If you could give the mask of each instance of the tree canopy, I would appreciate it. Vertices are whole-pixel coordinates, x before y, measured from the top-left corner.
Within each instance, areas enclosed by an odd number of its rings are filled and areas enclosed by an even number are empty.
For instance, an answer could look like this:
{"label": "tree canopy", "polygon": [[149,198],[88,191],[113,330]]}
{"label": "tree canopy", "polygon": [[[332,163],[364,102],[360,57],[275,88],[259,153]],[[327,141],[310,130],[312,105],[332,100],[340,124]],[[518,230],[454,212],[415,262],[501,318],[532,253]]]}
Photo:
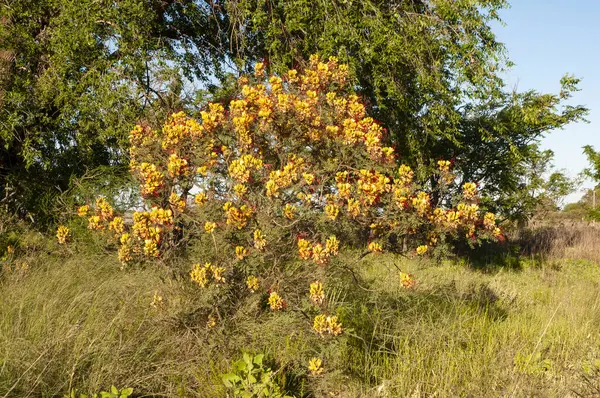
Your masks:
{"label": "tree canopy", "polygon": [[543,135],[584,117],[586,108],[564,105],[579,81],[567,76],[560,94],[522,93],[506,92],[499,73],[510,66],[503,45],[496,40],[490,24],[499,20],[498,11],[509,4],[502,0],[361,1],[255,0],[167,0],[79,1],[29,0],[3,3],[0,13],[0,37],[3,43],[0,56],[0,193],[22,214],[49,215],[45,204],[73,178],[100,165],[118,166],[127,161],[123,147],[128,130],[141,119],[158,127],[170,112],[187,109],[193,114],[202,107],[204,96],[189,94],[190,83],[200,83],[213,101],[227,102],[236,95],[233,78],[252,69],[256,62],[264,62],[269,73],[283,75],[288,69],[300,66],[312,55],[336,56],[349,67],[353,88],[366,104],[368,113],[388,130],[389,143],[401,154],[400,161],[411,165],[422,183],[440,159],[452,158],[463,179],[478,181],[484,194],[507,216],[521,216],[510,199],[523,191],[522,173],[531,158],[540,155],[536,144]]}

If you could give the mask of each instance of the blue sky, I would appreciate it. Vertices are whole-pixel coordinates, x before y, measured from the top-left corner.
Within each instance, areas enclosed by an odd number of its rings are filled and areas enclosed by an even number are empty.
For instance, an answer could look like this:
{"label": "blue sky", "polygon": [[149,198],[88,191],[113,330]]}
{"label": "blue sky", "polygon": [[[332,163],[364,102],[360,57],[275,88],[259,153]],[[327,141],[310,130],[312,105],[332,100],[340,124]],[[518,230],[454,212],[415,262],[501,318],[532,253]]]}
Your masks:
{"label": "blue sky", "polygon": [[[581,123],[568,125],[565,129],[552,132],[543,141],[543,147],[555,151],[555,168],[567,170],[570,175],[574,176],[587,166],[586,158],[582,153],[582,146],[589,144],[600,150],[600,136],[597,131],[600,127],[600,20],[600,0],[511,0],[511,7],[500,14],[506,26],[493,26],[498,39],[507,47],[509,58],[517,65],[506,75],[505,80],[509,88],[515,87],[520,91],[532,89],[542,92],[558,92],[560,87],[559,80],[566,72],[582,79],[580,86],[581,91],[575,94],[571,103],[585,105],[590,109],[589,124]],[[578,193],[570,196],[567,201],[577,201],[582,194]],[[588,180],[582,188],[588,188],[593,185]]]}

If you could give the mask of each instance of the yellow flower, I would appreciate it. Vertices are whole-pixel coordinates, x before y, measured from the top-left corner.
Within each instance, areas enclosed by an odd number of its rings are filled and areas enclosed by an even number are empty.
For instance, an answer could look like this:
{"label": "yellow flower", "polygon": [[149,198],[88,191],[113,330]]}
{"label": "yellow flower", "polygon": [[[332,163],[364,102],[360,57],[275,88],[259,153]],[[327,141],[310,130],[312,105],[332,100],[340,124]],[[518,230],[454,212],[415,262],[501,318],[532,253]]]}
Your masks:
{"label": "yellow flower", "polygon": [[124,231],[125,227],[123,218],[119,217],[115,217],[109,224],[109,230],[113,231],[116,235],[121,235]]}
{"label": "yellow flower", "polygon": [[249,253],[247,249],[245,247],[241,246],[236,246],[235,250],[236,256],[238,260],[243,260]]}
{"label": "yellow flower", "polygon": [[253,293],[257,291],[259,287],[259,282],[258,278],[252,275],[248,277],[246,281],[246,284],[249,290]]}
{"label": "yellow flower", "polygon": [[259,250],[263,250],[266,246],[267,243],[265,235],[263,235],[261,229],[256,229],[253,234],[254,240],[254,247]]}
{"label": "yellow flower", "polygon": [[475,183],[472,182],[468,182],[463,185],[463,197],[467,200],[473,199],[476,196],[477,192],[477,187]]}
{"label": "yellow flower", "polygon": [[155,240],[151,239],[146,239],[144,242],[144,254],[149,257],[158,257],[159,253],[157,243]]}
{"label": "yellow flower", "polygon": [[451,162],[447,160],[439,160],[437,163],[440,171],[444,172],[448,172],[451,164]]}
{"label": "yellow flower", "polygon": [[172,177],[178,177],[183,175],[187,175],[189,172],[188,166],[188,162],[186,159],[178,157],[178,154],[172,154],[169,156],[168,171]]}
{"label": "yellow flower", "polygon": [[337,205],[333,204],[327,204],[325,208],[325,212],[329,219],[334,220],[336,219],[339,213],[339,208]]}
{"label": "yellow flower", "polygon": [[303,173],[303,178],[306,183],[306,184],[310,185],[314,182],[315,176],[314,174],[308,173]]}
{"label": "yellow flower", "polygon": [[313,328],[318,334],[322,336],[327,332],[328,328],[327,322],[327,318],[324,314],[320,314],[314,317]]}
{"label": "yellow flower", "polygon": [[215,327],[216,325],[216,318],[214,316],[210,315],[209,314],[207,321],[207,326],[209,329]]}
{"label": "yellow flower", "polygon": [[414,176],[414,173],[410,167],[406,165],[401,165],[398,171],[398,176],[399,174],[397,181],[400,185],[404,186],[408,185],[413,182],[412,181]]}
{"label": "yellow flower", "polygon": [[240,197],[244,196],[246,193],[248,189],[246,185],[242,184],[236,184],[234,187],[234,192]]}
{"label": "yellow flower", "polygon": [[296,208],[295,206],[288,203],[287,203],[284,208],[283,212],[285,217],[289,219],[289,220],[293,220],[295,218]]}
{"label": "yellow flower", "polygon": [[277,292],[271,292],[268,299],[268,303],[271,310],[276,311],[283,309],[285,305],[285,301],[281,298]]}
{"label": "yellow flower", "polygon": [[195,197],[194,199],[195,203],[199,206],[204,204],[206,202],[207,198],[206,194],[203,192],[199,192]]}
{"label": "yellow flower", "polygon": [[491,213],[489,212],[485,214],[483,222],[486,229],[493,229],[496,225],[496,217],[494,213]]}
{"label": "yellow flower", "polygon": [[301,238],[297,240],[298,249],[298,253],[300,258],[304,260],[307,260],[311,258],[312,254],[311,244],[308,240]]}
{"label": "yellow flower", "polygon": [[113,218],[113,214],[114,212],[112,207],[104,197],[98,197],[96,200],[96,208],[102,221],[106,220],[107,221],[112,219]]}
{"label": "yellow flower", "polygon": [[172,192],[169,198],[169,203],[174,211],[179,212],[183,212],[185,209],[187,205],[185,200],[175,192]]}
{"label": "yellow flower", "polygon": [[428,250],[428,246],[426,245],[422,245],[417,247],[416,252],[418,255],[422,255],[426,253]]}
{"label": "yellow flower", "polygon": [[82,205],[84,206],[80,206],[77,211],[78,212],[78,216],[83,217],[87,216],[88,213],[90,208],[89,205]]}
{"label": "yellow flower", "polygon": [[215,282],[220,283],[225,283],[225,279],[223,275],[225,273],[226,269],[223,267],[212,267],[213,275]]}
{"label": "yellow flower", "polygon": [[309,362],[308,369],[313,376],[320,375],[323,371],[322,364],[322,360],[318,358],[314,357],[309,360]]}
{"label": "yellow flower", "polygon": [[353,198],[349,198],[348,200],[347,209],[349,215],[354,218],[359,216],[361,211],[360,206],[360,202],[357,200]]}
{"label": "yellow flower", "polygon": [[330,254],[334,256],[338,255],[339,249],[339,241],[336,237],[332,235],[327,239],[326,244],[326,251]]}
{"label": "yellow flower", "polygon": [[208,274],[212,269],[211,263],[205,263],[202,267],[202,265],[198,263],[193,265],[193,269],[190,273],[191,280],[195,282],[200,286],[204,288],[208,283]]}
{"label": "yellow flower", "polygon": [[379,243],[375,242],[370,242],[368,246],[368,251],[374,253],[383,252],[382,246]]}
{"label": "yellow flower", "polygon": [[66,244],[68,238],[70,233],[70,231],[67,227],[60,225],[57,230],[56,236],[59,244]]}
{"label": "yellow flower", "polygon": [[325,296],[323,287],[321,282],[317,281],[316,281],[310,284],[310,298],[313,303],[317,305],[321,305],[323,303]]}
{"label": "yellow flower", "polygon": [[328,332],[333,335],[337,336],[342,333],[343,329],[341,324],[338,320],[338,316],[328,316],[326,319]]}
{"label": "yellow flower", "polygon": [[204,229],[207,233],[212,234],[214,231],[216,227],[216,223],[214,222],[207,221],[206,223],[205,221]]}
{"label": "yellow flower", "polygon": [[314,262],[318,265],[324,265],[328,263],[330,255],[328,251],[319,243],[315,245],[314,245],[312,249],[312,257]]}
{"label": "yellow flower", "polygon": [[412,276],[412,275],[408,273],[401,272],[399,273],[400,281],[401,285],[406,288],[410,288],[414,287],[415,283],[415,281]]}

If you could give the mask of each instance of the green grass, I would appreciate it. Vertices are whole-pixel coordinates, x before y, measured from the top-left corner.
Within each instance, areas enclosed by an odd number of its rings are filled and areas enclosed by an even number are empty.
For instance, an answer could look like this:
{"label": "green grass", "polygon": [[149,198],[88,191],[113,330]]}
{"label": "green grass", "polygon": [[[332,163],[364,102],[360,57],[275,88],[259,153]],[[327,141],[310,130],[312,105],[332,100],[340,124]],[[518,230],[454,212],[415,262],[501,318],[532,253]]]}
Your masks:
{"label": "green grass", "polygon": [[[5,274],[0,286],[0,396],[18,397],[61,396],[72,388],[91,393],[111,386],[133,387],[138,396],[225,397],[219,378],[244,349],[264,353],[292,393],[308,396],[367,397],[468,397],[590,396],[600,382],[593,374],[593,365],[600,357],[600,268],[595,264],[564,260],[541,267],[526,266],[519,270],[494,269],[486,273],[448,262],[440,266],[388,256],[368,257],[356,265],[360,286],[342,269],[339,284],[326,284],[327,296],[337,309],[346,330],[341,337],[324,342],[310,330],[311,321],[293,309],[277,315],[261,311],[259,297],[252,297],[213,329],[206,328],[205,296],[184,277],[176,278],[161,265],[122,271],[113,255],[71,254],[61,253],[30,255],[28,271]],[[318,377],[306,376],[306,361],[314,355],[324,358],[325,374]],[[413,274],[417,281],[414,290],[400,287],[397,267]],[[163,297],[163,304],[155,308],[151,304],[155,292]]]}

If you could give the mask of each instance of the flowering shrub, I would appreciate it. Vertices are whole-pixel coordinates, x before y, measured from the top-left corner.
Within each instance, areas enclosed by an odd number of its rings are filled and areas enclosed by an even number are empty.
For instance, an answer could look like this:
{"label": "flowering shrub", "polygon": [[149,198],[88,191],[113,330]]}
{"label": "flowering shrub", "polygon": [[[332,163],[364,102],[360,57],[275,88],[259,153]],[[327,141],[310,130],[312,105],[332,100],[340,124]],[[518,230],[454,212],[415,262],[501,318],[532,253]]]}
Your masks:
{"label": "flowering shrub", "polygon": [[[249,292],[271,289],[266,304],[273,311],[286,310],[286,296],[276,282],[264,283],[266,271],[288,262],[301,261],[308,267],[327,267],[344,246],[363,247],[369,252],[407,251],[413,255],[424,255],[451,236],[464,236],[473,241],[501,236],[493,214],[482,215],[477,204],[477,185],[470,183],[464,184],[462,197],[455,206],[445,194],[447,187],[456,182],[448,161],[440,160],[434,176],[439,182],[433,192],[430,185],[420,185],[407,165],[397,166],[397,156],[393,148],[385,145],[385,130],[367,114],[359,98],[348,92],[348,69],[332,58],[325,62],[314,56],[304,72],[291,70],[284,76],[265,76],[263,64],[257,64],[254,76],[239,79],[240,95],[227,105],[209,104],[198,121],[180,113],[172,114],[160,132],[145,125],[137,125],[130,134],[130,168],[138,183],[148,208],[133,213],[133,223],[129,225],[116,215],[106,199],[99,197],[94,206],[84,205],[77,212],[87,218],[89,228],[111,234],[119,244],[119,258],[124,264],[163,256],[172,248],[190,239],[202,240],[211,249],[201,263],[191,266],[190,278],[201,287],[228,284],[229,275],[243,275],[240,279]],[[320,335],[339,335],[343,329],[336,316],[320,313],[314,318],[313,329]],[[326,296],[322,284],[318,281],[305,288],[314,306],[321,307]],[[412,285],[405,277],[403,285]]]}

